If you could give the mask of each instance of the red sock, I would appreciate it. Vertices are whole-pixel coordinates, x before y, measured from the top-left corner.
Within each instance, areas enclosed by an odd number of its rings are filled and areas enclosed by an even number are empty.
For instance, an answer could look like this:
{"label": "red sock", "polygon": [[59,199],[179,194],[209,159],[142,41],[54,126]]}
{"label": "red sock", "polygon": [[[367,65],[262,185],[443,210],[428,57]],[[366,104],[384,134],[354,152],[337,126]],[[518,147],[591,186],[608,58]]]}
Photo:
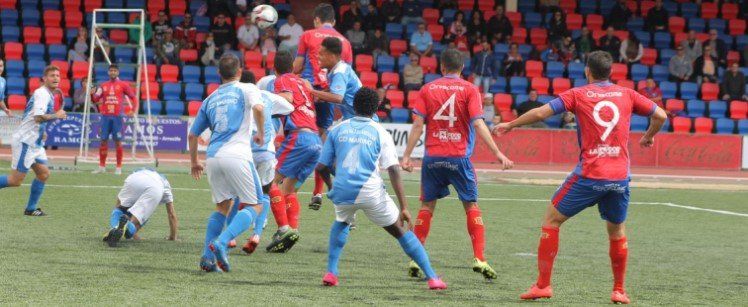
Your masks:
{"label": "red sock", "polygon": [[421,209],[418,214],[416,221],[415,219],[415,224],[413,232],[422,244],[425,244],[425,242],[430,230],[430,225],[432,217],[432,212],[426,209]]}
{"label": "red sock", "polygon": [[614,291],[624,291],[624,286],[625,274],[627,261],[628,251],[627,240],[625,236],[621,238],[616,240],[610,238],[610,245],[609,254],[611,261],[612,268],[614,280]]}
{"label": "red sock", "polygon": [[540,288],[544,288],[550,285],[553,266],[554,261],[558,251],[559,239],[559,228],[550,226],[543,226],[541,230],[541,235],[538,250],[538,264],[539,276],[536,284]]}
{"label": "red sock", "polygon": [[474,257],[481,261],[485,261],[484,255],[485,243],[485,230],[484,225],[482,220],[481,211],[478,207],[470,208],[466,213],[467,221],[467,229],[471,239],[474,255]]}
{"label": "red sock", "polygon": [[271,210],[272,212],[278,227],[288,226],[288,222],[286,212],[286,201],[277,185],[273,184],[270,189],[269,194],[271,202]]}
{"label": "red sock", "polygon": [[108,153],[108,144],[106,141],[102,141],[100,145],[99,152],[100,163],[99,164],[100,167],[105,167]]}
{"label": "red sock", "polygon": [[286,202],[286,212],[288,219],[289,226],[294,229],[298,229],[300,208],[297,197],[296,193],[292,193],[285,196]]}
{"label": "red sock", "polygon": [[313,195],[317,195],[322,193],[324,188],[324,182],[322,176],[316,171],[315,170],[314,182],[314,186]]}
{"label": "red sock", "polygon": [[117,168],[121,168],[122,167],[123,153],[123,147],[121,144],[117,144],[119,145],[116,145],[116,166]]}

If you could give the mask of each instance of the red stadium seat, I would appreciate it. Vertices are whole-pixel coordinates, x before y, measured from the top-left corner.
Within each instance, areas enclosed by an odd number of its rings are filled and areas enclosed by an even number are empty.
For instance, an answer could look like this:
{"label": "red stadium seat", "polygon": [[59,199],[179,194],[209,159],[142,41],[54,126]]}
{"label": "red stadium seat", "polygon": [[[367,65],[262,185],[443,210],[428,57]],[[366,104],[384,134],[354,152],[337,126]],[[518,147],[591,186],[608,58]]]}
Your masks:
{"label": "red stadium seat", "polygon": [[716,3],[705,2],[701,4],[701,18],[706,19],[710,19],[717,18],[718,11],[718,7]]}
{"label": "red stadium seat", "polygon": [[152,81],[148,83],[148,89],[146,89],[146,86],[145,82],[141,82],[141,99],[143,99],[144,100],[148,98],[146,94],[146,93],[150,93],[150,99],[153,100],[158,100],[158,99],[160,92],[160,86],[158,82]]}
{"label": "red stadium seat", "polygon": [[89,63],[86,61],[74,61],[72,65],[72,78],[76,80],[81,79],[88,76]]}
{"label": "red stadium seat", "polygon": [[581,15],[572,13],[567,15],[566,20],[568,30],[577,30],[582,28],[583,21],[583,17]]}
{"label": "red stadium seat", "polygon": [[169,15],[174,16],[182,16],[184,15],[186,10],[187,10],[187,2],[184,0],[169,0]]}
{"label": "red stadium seat", "polygon": [[43,14],[43,19],[45,28],[54,27],[60,27],[62,19],[62,15],[61,11],[57,10],[45,10]]}
{"label": "red stadium seat", "polygon": [[115,29],[114,29],[110,31],[109,36],[110,40],[115,43],[120,44],[126,44],[128,40],[128,34],[127,30]]}
{"label": "red stadium seat", "polygon": [[8,98],[8,107],[10,110],[17,111],[21,111],[25,110],[26,102],[26,97],[22,95],[9,95]]}
{"label": "red stadium seat", "polygon": [[636,90],[638,91],[644,88],[646,88],[646,80],[641,80],[637,83],[636,84]]}
{"label": "red stadium seat", "polygon": [[427,26],[427,30],[431,35],[433,40],[437,41],[441,40],[444,34],[444,28],[442,25],[434,24],[430,24]]}
{"label": "red stadium seat", "polygon": [[697,133],[701,133],[708,134],[712,133],[714,123],[713,122],[711,118],[701,117],[694,119],[694,132]]}
{"label": "red stadium seat", "polygon": [[376,72],[368,71],[364,71],[360,73],[360,80],[362,83],[363,87],[377,88],[378,78],[378,76]]}
{"label": "red stadium seat", "polygon": [[686,23],[684,18],[683,17],[675,16],[671,16],[668,21],[669,31],[672,33],[680,33],[684,32]]}
{"label": "red stadium seat", "polygon": [[411,90],[413,91],[409,91],[407,95],[407,99],[408,107],[412,109],[414,105],[421,101],[420,92],[415,90]]}
{"label": "red stadium seat", "polygon": [[599,45],[600,41],[600,37],[601,38],[606,35],[606,31],[604,30],[593,30],[592,33],[593,38]]}
{"label": "red stadium seat", "polygon": [[196,49],[182,49],[179,54],[180,58],[183,62],[196,62],[198,59],[198,50]]}
{"label": "red stadium seat", "polygon": [[267,75],[265,68],[257,67],[251,67],[247,70],[250,70],[254,75],[255,76],[255,80],[258,80]]}
{"label": "red stadium seat", "polygon": [[571,83],[570,79],[557,77],[552,80],[552,84],[553,92],[554,95],[557,95],[571,88]]}
{"label": "red stadium seat", "polygon": [[175,65],[166,64],[161,66],[160,71],[161,82],[178,82],[179,71],[179,67]]}
{"label": "red stadium seat", "polygon": [[244,58],[245,66],[248,67],[258,68],[262,67],[262,53],[259,51],[246,51],[244,54]]}
{"label": "red stadium seat", "polygon": [[624,79],[626,79],[628,74],[628,68],[625,64],[617,63],[613,63],[611,69],[611,80],[616,81]]}
{"label": "red stadium seat", "polygon": [[616,30],[618,31],[614,31],[614,35],[622,41],[623,41],[627,40],[629,36],[629,32],[624,30]]}
{"label": "red stadium seat", "polygon": [[29,78],[28,85],[29,93],[32,93],[41,86],[41,78],[35,77]]}
{"label": "red stadium seat", "polygon": [[425,74],[430,73],[435,73],[438,65],[437,59],[434,55],[430,57],[421,57],[420,60],[419,64],[423,69]]}
{"label": "red stadium seat", "polygon": [[513,103],[513,99],[511,95],[502,93],[498,93],[493,95],[493,101],[495,108],[499,111],[510,111]]}
{"label": "red stadium seat", "polygon": [[[575,12],[577,5],[577,1],[575,0],[561,0],[559,4],[560,7],[566,14],[570,15]],[[567,18],[567,22],[568,24],[568,20]],[[570,30],[573,28],[569,28]]]}
{"label": "red stadium seat", "polygon": [[27,44],[37,43],[41,43],[42,31],[40,27],[24,27],[23,30],[23,42]]}
{"label": "red stadium seat", "polygon": [[627,0],[625,3],[626,6],[635,16],[638,12],[638,2],[634,0]]}
{"label": "red stadium seat", "polygon": [[64,20],[65,28],[76,28],[80,27],[83,21],[83,14],[79,11],[70,11],[66,10],[65,13]]}
{"label": "red stadium seat", "polygon": [[[148,80],[151,81],[156,81],[156,77],[158,70],[157,66],[154,64],[149,64],[145,67],[148,71]],[[143,70],[143,74],[145,74],[145,70]]]}
{"label": "red stadium seat", "polygon": [[350,10],[350,6],[349,4],[345,4],[340,6],[339,13],[342,21],[342,16],[348,11]]}
{"label": "red stadium seat", "polygon": [[270,70],[274,70],[274,66],[276,54],[276,52],[268,52],[266,56],[265,62],[265,66],[264,67]]}
{"label": "red stadium seat", "polygon": [[655,2],[650,0],[645,0],[640,3],[641,7],[640,10],[640,14],[642,17],[646,17],[648,15],[648,11],[655,6]]}
{"label": "red stadium seat", "polygon": [[407,42],[404,40],[391,40],[390,43],[390,52],[393,57],[398,57],[402,54],[406,52],[407,52],[408,48]]}
{"label": "red stadium seat", "polygon": [[673,113],[677,113],[683,111],[685,108],[685,104],[682,100],[676,99],[668,99],[665,104],[665,108],[667,112]]}
{"label": "red stadium seat", "polygon": [[541,46],[546,45],[547,40],[548,36],[547,34],[547,30],[543,28],[532,28],[530,31],[530,40],[532,45],[537,46]]}
{"label": "red stadium seat", "polygon": [[505,15],[512,25],[513,28],[517,28],[520,27],[520,24],[522,20],[522,14],[519,12],[505,12]]}
{"label": "red stadium seat", "polygon": [[[496,15],[496,13],[494,9],[493,8],[489,10],[484,10],[480,9],[484,12],[483,17],[485,21],[487,21],[491,19],[492,17]],[[511,19],[510,22],[511,24]]]}
{"label": "red stadium seat", "polygon": [[80,8],[81,0],[63,0],[63,7],[66,12],[66,16],[68,12],[71,12],[80,11]]}
{"label": "red stadium seat", "polygon": [[45,37],[45,42],[47,45],[54,44],[63,44],[64,31],[60,28],[56,27],[49,27],[44,30]]}
{"label": "red stadium seat", "polygon": [[527,30],[524,28],[518,27],[514,27],[511,39],[511,42],[519,44],[523,44],[526,42],[527,34]]}
{"label": "red stadium seat", "polygon": [[739,52],[733,50],[729,50],[727,54],[727,63],[728,67],[734,63],[738,63],[740,60],[740,56]]}
{"label": "red stadium seat", "polygon": [[684,32],[679,32],[681,33],[674,33],[673,37],[674,39],[674,45],[676,46],[680,45],[680,44],[682,41],[687,39],[688,34]]}
{"label": "red stadium seat", "polygon": [[703,82],[701,88],[701,99],[705,101],[719,100],[718,99],[720,89],[719,85],[715,83],[711,83]]}
{"label": "red stadium seat", "polygon": [[732,19],[728,21],[729,23],[729,34],[732,35],[741,35],[745,33],[746,27],[746,20],[742,19]]}
{"label": "red stadium seat", "polygon": [[603,21],[603,17],[601,15],[595,14],[588,14],[586,17],[586,26],[591,30],[602,30]]}
{"label": "red stadium seat", "polygon": [[207,95],[209,95],[213,93],[220,85],[221,84],[215,83],[210,83],[207,85],[206,94]]}
{"label": "red stadium seat", "polygon": [[[84,3],[84,9],[86,13],[92,13],[94,9],[102,8],[102,0],[85,0]],[[149,3],[151,2],[150,0]]]}
{"label": "red stadium seat", "polygon": [[675,133],[689,133],[691,129],[691,119],[686,117],[676,117],[672,119],[672,125],[674,134]]}
{"label": "red stadium seat", "polygon": [[458,5],[458,9],[461,10],[472,10],[474,5],[474,0],[459,0],[457,1]]}
{"label": "red stadium seat", "polygon": [[9,9],[13,10],[16,9],[16,0],[0,0],[0,9]]}
{"label": "red stadium seat", "polygon": [[23,56],[24,48],[23,44],[16,42],[6,42],[4,45],[5,56],[5,60],[21,60]]}
{"label": "red stadium seat", "polygon": [[478,0],[478,9],[481,11],[493,11],[494,9],[495,4],[494,0]]}
{"label": "red stadium seat", "polygon": [[149,12],[153,12],[158,13],[158,11],[165,10],[166,8],[166,1],[164,0],[150,0],[148,1],[147,2],[147,9]]}
{"label": "red stadium seat", "polygon": [[426,24],[432,25],[437,24],[440,17],[440,13],[438,9],[431,8],[427,8],[423,10],[423,12],[422,16]]}
{"label": "red stadium seat", "polygon": [[627,79],[617,80],[616,84],[620,86],[629,88],[633,90],[635,89],[634,86],[635,86],[633,81]]}
{"label": "red stadium seat", "polygon": [[748,102],[742,101],[731,101],[730,104],[730,118],[733,119],[744,119],[748,118]]}
{"label": "red stadium seat", "polygon": [[722,18],[725,19],[733,19],[737,18],[739,10],[738,5],[733,3],[725,3],[721,5],[721,10]]}
{"label": "red stadium seat", "polygon": [[399,88],[399,84],[400,80],[399,74],[394,72],[383,72],[381,76],[381,81],[382,87],[384,87],[388,85],[394,86],[395,88]]}
{"label": "red stadium seat", "polygon": [[372,71],[373,63],[373,56],[364,54],[360,54],[355,56],[355,70],[358,72],[368,71]]}
{"label": "red stadium seat", "polygon": [[502,111],[500,114],[501,118],[501,122],[508,122],[513,120],[517,118],[517,116],[511,111]]}
{"label": "red stadium seat", "polygon": [[641,63],[648,66],[652,66],[656,64],[657,58],[657,50],[652,48],[644,48],[643,51],[643,55],[641,59]]}
{"label": "red stadium seat", "polygon": [[57,60],[51,61],[51,65],[53,65],[59,68],[61,76],[63,79],[67,79],[69,75],[70,67],[70,66],[69,62],[65,61]]}
{"label": "red stadium seat", "polygon": [[405,98],[403,92],[398,90],[390,90],[386,91],[385,97],[390,100],[391,106],[394,108],[403,108],[404,106],[404,102]]}
{"label": "red stadium seat", "polygon": [[188,104],[188,114],[191,118],[192,117],[196,116],[202,104],[202,102],[200,101],[190,101]]}
{"label": "red stadium seat", "polygon": [[543,62],[539,61],[529,60],[527,61],[526,62],[525,70],[526,72],[526,76],[530,78],[538,77],[542,77],[543,73]]}
{"label": "red stadium seat", "polygon": [[531,84],[531,88],[535,90],[541,95],[548,95],[549,93],[550,82],[548,78],[540,77],[534,77],[536,78],[532,78]]}

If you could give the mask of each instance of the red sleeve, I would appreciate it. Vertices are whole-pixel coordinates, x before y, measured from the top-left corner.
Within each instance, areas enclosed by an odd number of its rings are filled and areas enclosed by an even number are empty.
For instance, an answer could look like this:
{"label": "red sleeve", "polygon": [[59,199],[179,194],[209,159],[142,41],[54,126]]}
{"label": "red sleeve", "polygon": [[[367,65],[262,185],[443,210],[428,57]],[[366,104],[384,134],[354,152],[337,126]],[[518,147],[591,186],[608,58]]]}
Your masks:
{"label": "red sleeve", "polygon": [[415,102],[412,107],[415,115],[421,116],[425,119],[427,117],[428,113],[426,108],[426,104],[425,100],[427,99],[426,90],[425,92],[426,86],[423,86],[419,92],[420,99]]}
{"label": "red sleeve", "polygon": [[656,109],[656,105],[654,102],[642,95],[637,92],[631,91],[631,98],[633,109],[633,113],[643,116],[651,116]]}
{"label": "red sleeve", "polygon": [[122,83],[122,87],[124,90],[124,94],[130,98],[132,103],[135,103],[136,96],[132,88],[128,82],[124,82]]}
{"label": "red sleeve", "polygon": [[576,104],[576,99],[574,89],[569,89],[569,90],[562,92],[558,97],[563,103],[564,107],[566,111],[574,112]]}
{"label": "red sleeve", "polygon": [[278,93],[288,92],[292,92],[292,90],[289,85],[288,79],[283,77],[279,77],[275,79],[274,84],[275,92]]}
{"label": "red sleeve", "polygon": [[303,33],[299,40],[299,43],[297,49],[298,49],[297,54],[297,56],[305,56],[307,52],[307,45],[306,47],[307,42],[306,42],[308,35],[309,32],[308,31]]}
{"label": "red sleeve", "polygon": [[467,100],[468,98],[468,109],[469,117],[471,121],[477,118],[481,118],[483,115],[483,106],[481,94],[477,87],[472,86],[472,90],[468,94]]}
{"label": "red sleeve", "polygon": [[352,48],[350,42],[347,40],[343,40],[344,44],[344,49],[341,57],[346,63],[351,64],[353,63]]}

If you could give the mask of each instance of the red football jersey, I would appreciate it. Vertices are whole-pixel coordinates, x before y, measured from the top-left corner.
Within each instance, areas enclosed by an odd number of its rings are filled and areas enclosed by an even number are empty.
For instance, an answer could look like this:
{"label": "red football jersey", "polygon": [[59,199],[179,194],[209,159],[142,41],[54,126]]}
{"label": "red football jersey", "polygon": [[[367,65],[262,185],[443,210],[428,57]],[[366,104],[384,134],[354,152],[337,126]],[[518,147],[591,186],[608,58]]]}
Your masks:
{"label": "red football jersey", "polygon": [[306,86],[303,79],[294,74],[288,73],[275,78],[274,88],[276,93],[283,93],[285,92],[292,93],[294,110],[288,116],[285,125],[285,130],[295,130],[303,128],[310,129],[314,131],[319,131],[316,122],[316,116],[312,94]]}
{"label": "red football jersey", "polygon": [[122,115],[123,111],[124,96],[127,96],[133,105],[135,102],[136,96],[129,84],[130,83],[116,79],[105,82],[101,85],[102,93],[93,96],[93,100],[96,102],[103,102],[99,109],[99,110],[102,115],[117,116]]}
{"label": "red football jersey", "polygon": [[471,157],[475,138],[471,121],[482,118],[483,112],[481,95],[479,89],[471,83],[466,81],[455,75],[450,75],[425,84],[420,91],[421,100],[413,106],[414,113],[424,118],[426,126],[425,148],[427,157]]}
{"label": "red football jersey", "polygon": [[656,109],[656,104],[634,90],[607,82],[601,82],[570,89],[560,94],[558,98],[551,101],[551,106],[556,114],[566,111],[574,113],[578,124],[578,139],[581,151],[580,156],[580,161],[574,172],[582,177],[601,180],[623,180],[628,178],[630,165],[628,147],[631,115],[636,114],[649,117]]}
{"label": "red football jersey", "polygon": [[300,38],[299,41],[297,56],[301,56],[305,57],[304,66],[301,76],[306,79],[313,82],[314,85],[320,85],[326,83],[319,79],[321,69],[318,56],[323,40],[328,37],[338,37],[342,42],[343,49],[342,50],[341,59],[350,65],[353,60],[352,49],[349,41],[343,35],[338,32],[331,26],[327,24],[321,27],[305,31]]}

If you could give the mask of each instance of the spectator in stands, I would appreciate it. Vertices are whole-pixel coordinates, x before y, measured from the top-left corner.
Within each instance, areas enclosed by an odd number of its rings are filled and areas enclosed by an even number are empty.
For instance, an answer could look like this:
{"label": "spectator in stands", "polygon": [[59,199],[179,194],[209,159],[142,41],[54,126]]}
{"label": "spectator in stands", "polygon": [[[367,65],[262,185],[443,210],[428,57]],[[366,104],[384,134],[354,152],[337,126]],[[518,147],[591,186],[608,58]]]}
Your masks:
{"label": "spectator in stands", "polygon": [[269,53],[273,53],[277,52],[276,39],[276,32],[274,27],[268,27],[262,34],[261,41],[262,43],[260,47],[261,52],[263,56],[263,62]]}
{"label": "spectator in stands", "polygon": [[588,27],[584,26],[581,30],[581,36],[576,40],[575,44],[579,59],[583,62],[586,61],[586,58],[589,53],[597,49],[597,45]]}
{"label": "spectator in stands", "polygon": [[501,123],[502,122],[502,118],[501,113],[496,112],[494,117],[492,121],[492,126],[495,126]]}
{"label": "spectator in stands", "polygon": [[483,91],[488,91],[490,85],[493,81],[493,77],[497,74],[498,68],[496,65],[496,61],[490,44],[486,41],[481,42],[481,51],[476,54],[471,62],[472,65],[471,70],[473,73],[473,83],[477,86],[482,86]]}
{"label": "spectator in stands", "polygon": [[572,40],[571,36],[565,36],[559,48],[559,52],[560,60],[566,65],[571,62],[578,61],[578,54],[576,48],[576,46]]}
{"label": "spectator in stands", "polygon": [[401,12],[400,5],[394,0],[387,0],[382,4],[380,12],[385,19],[385,23],[398,23],[400,20],[400,16]]}
{"label": "spectator in stands", "polygon": [[649,10],[645,21],[647,29],[652,32],[657,31],[667,31],[668,25],[669,14],[663,6],[662,0],[655,0],[655,6]]}
{"label": "spectator in stands", "polygon": [[361,21],[357,21],[352,25],[354,26],[345,33],[346,37],[349,41],[353,50],[354,55],[366,52],[366,33],[362,30]]}
{"label": "spectator in stands", "polygon": [[449,31],[454,32],[455,30],[455,25],[458,21],[463,27],[466,23],[466,19],[464,14],[462,11],[458,10],[455,14],[449,27]]}
{"label": "spectator in stands", "polygon": [[646,81],[646,86],[640,89],[639,93],[648,98],[659,106],[659,107],[664,109],[663,99],[662,92],[657,85],[653,78],[648,78]]}
{"label": "spectator in stands", "polygon": [[577,127],[575,116],[572,112],[565,112],[562,117],[562,123],[561,128],[566,129],[576,129]]}
{"label": "spectator in stands", "polygon": [[368,6],[368,13],[364,17],[362,26],[369,36],[377,29],[383,29],[385,25],[384,24],[384,19],[379,11],[372,2]]}
{"label": "spectator in stands", "polygon": [[196,49],[196,43],[197,29],[192,19],[192,13],[186,12],[184,16],[184,20],[176,26],[174,34],[174,38],[179,41],[182,46],[186,49]]}
{"label": "spectator in stands", "polygon": [[230,16],[233,15],[237,12],[235,7],[234,10],[229,9],[231,5],[229,4],[231,0],[207,0],[206,2],[207,16],[214,18],[222,14],[225,16],[228,15]]}
{"label": "spectator in stands", "polygon": [[206,40],[203,43],[201,47],[201,54],[200,59],[202,64],[206,66],[213,66],[217,65],[219,57],[218,47],[217,47],[215,42],[213,33],[209,32],[206,36]]}
{"label": "spectator in stands", "polygon": [[155,46],[155,61],[157,65],[168,64],[177,65],[181,66],[181,62],[179,57],[179,53],[181,49],[179,41],[173,39],[173,31],[169,28],[163,35],[163,39],[157,42]]}
{"label": "spectator in stands", "polygon": [[670,59],[668,67],[670,76],[669,75],[669,80],[673,82],[684,82],[692,80],[693,72],[693,60],[686,54],[684,46],[678,46],[676,55]]}
{"label": "spectator in stands", "polygon": [[505,58],[503,62],[503,67],[502,71],[504,76],[508,78],[515,76],[522,76],[524,73],[524,61],[522,56],[518,50],[518,46],[515,42],[510,45],[510,49]]}
{"label": "spectator in stands", "polygon": [[488,126],[490,130],[493,126],[493,120],[496,115],[495,108],[493,104],[493,94],[486,92],[483,96],[483,119],[487,126]]}
{"label": "spectator in stands", "polygon": [[703,51],[702,56],[696,59],[694,63],[694,75],[697,77],[696,82],[700,84],[703,82],[717,82],[718,64],[717,59],[712,56],[712,46],[709,44],[705,44]]}
{"label": "spectator in stands", "polygon": [[367,34],[367,48],[372,55],[375,64],[379,55],[389,55],[389,41],[387,37],[381,28],[376,28],[371,35]]}
{"label": "spectator in stands", "polygon": [[435,6],[443,13],[444,10],[449,9],[458,9],[458,5],[456,0],[435,0]]}
{"label": "spectator in stands", "polygon": [[548,26],[548,42],[551,44],[555,44],[560,43],[563,38],[569,34],[565,18],[561,11],[557,11],[553,13],[553,18],[549,21]]}
{"label": "spectator in stands", "polygon": [[620,52],[621,42],[619,38],[615,36],[615,31],[613,27],[608,27],[606,31],[606,35],[600,38],[600,44],[599,49],[610,53],[613,59],[618,59],[620,56]]}
{"label": "spectator in stands", "polygon": [[748,96],[745,91],[746,80],[744,75],[739,69],[738,63],[732,63],[728,70],[725,74],[721,86],[722,100],[748,100]]}
{"label": "spectator in stands", "polygon": [[88,38],[87,31],[85,27],[80,27],[77,35],[74,41],[70,44],[68,54],[68,60],[72,62],[75,61],[88,61],[89,44]]}
{"label": "spectator in stands", "polygon": [[222,47],[227,44],[231,46],[235,46],[236,44],[237,35],[235,33],[234,27],[230,25],[226,22],[226,16],[221,13],[215,18],[216,22],[212,26],[210,31],[213,35],[215,46],[219,46]]}
{"label": "spectator in stands", "polygon": [[617,30],[626,30],[626,24],[632,15],[631,11],[626,4],[626,0],[619,0],[613,5],[612,9],[606,19],[607,25],[612,27]]}
{"label": "spectator in stands", "polygon": [[728,47],[724,41],[718,36],[718,31],[715,29],[711,29],[709,32],[709,39],[706,43],[711,47],[711,54],[714,59],[718,62],[720,66],[725,67],[727,66],[727,59]]}
{"label": "spectator in stands", "polygon": [[[111,49],[108,37],[105,31],[101,28],[96,28],[96,34],[98,37],[101,44],[94,44],[94,59],[98,62],[103,62],[106,58],[103,54],[110,55],[110,49]],[[86,59],[85,61],[87,61],[87,57]]]}
{"label": "spectator in stands", "polygon": [[628,39],[627,39],[621,43],[619,51],[620,55],[620,60],[621,62],[629,65],[637,63],[640,61],[643,55],[643,46],[636,37],[635,35],[629,35]]}
{"label": "spectator in stands", "polygon": [[[144,31],[144,41],[148,46],[152,45],[153,34],[153,30],[150,22],[143,22]],[[140,34],[140,28],[132,28],[128,30],[129,42],[132,44],[139,44]],[[133,20],[132,24],[136,25],[140,25],[140,16],[138,16]]]}
{"label": "spectator in stands", "polygon": [[[71,111],[74,112],[83,112],[85,105],[87,85],[88,78],[85,75],[81,80],[81,86],[74,91],[73,98],[73,105]],[[90,106],[91,111],[94,113],[98,112],[95,104],[91,103]],[[93,93],[95,85],[91,84],[91,88],[89,93]]]}
{"label": "spectator in stands", "polygon": [[166,31],[172,28],[165,11],[161,10],[158,13],[157,21],[152,24],[152,26],[154,33],[154,38],[158,41],[162,40]]}
{"label": "spectator in stands", "polygon": [[745,45],[741,53],[742,54],[741,59],[742,57],[742,66],[748,66],[748,45]]}
{"label": "spectator in stands", "polygon": [[301,25],[297,23],[293,14],[289,14],[287,18],[287,23],[280,27],[278,37],[280,41],[279,50],[284,51],[289,51],[290,53],[295,55],[298,47],[300,37],[304,31]]}
{"label": "spectator in stands", "polygon": [[251,19],[251,14],[247,14],[244,19],[245,23],[237,30],[237,40],[239,43],[239,48],[246,50],[257,50],[259,46],[260,40],[260,36],[258,27],[253,23]]}
{"label": "spectator in stands", "polygon": [[458,21],[454,21],[452,25],[451,29],[448,33],[443,36],[442,40],[442,44],[448,45],[448,48],[454,48],[462,52],[464,57],[469,58],[470,56],[470,51],[469,44],[467,36],[467,30],[464,26],[462,22]]}
{"label": "spectator in stands", "polygon": [[0,110],[2,110],[6,116],[11,116],[11,113],[5,102],[6,92],[6,82],[5,78],[1,77],[4,70],[5,61],[4,60],[0,58]]}
{"label": "spectator in stands", "polygon": [[352,1],[350,4],[349,10],[342,15],[342,19],[338,26],[340,33],[347,33],[348,30],[352,29],[355,22],[363,22],[363,15],[361,10],[357,1]]}
{"label": "spectator in stands", "polygon": [[501,5],[496,5],[496,15],[490,18],[487,24],[488,26],[488,33],[490,40],[492,44],[508,42],[512,36],[513,28],[511,23],[504,13],[504,7]]}
{"label": "spectator in stands", "polygon": [[471,19],[467,26],[468,40],[471,45],[480,43],[481,39],[485,39],[487,35],[486,28],[486,24],[484,20],[482,12],[478,10],[474,10],[471,15]]}
{"label": "spectator in stands", "polygon": [[402,5],[403,7],[401,22],[402,25],[406,25],[411,23],[416,24],[423,23],[424,19],[422,18],[423,10],[419,1],[415,0],[405,0]]}
{"label": "spectator in stands", "polygon": [[392,108],[390,100],[386,97],[386,89],[384,88],[378,88],[377,91],[379,98],[380,102],[379,103],[378,112],[383,112],[385,113],[388,120],[391,116],[391,112]]}
{"label": "spectator in stands", "polygon": [[423,85],[424,79],[424,73],[423,68],[419,65],[419,61],[420,57],[417,53],[412,52],[409,56],[409,63],[403,67],[403,82],[405,91],[418,90]]}
{"label": "spectator in stands", "polygon": [[[230,10],[235,13],[235,16],[245,16],[251,12],[248,5],[248,0],[227,0],[229,7]],[[251,5],[255,7],[256,4]],[[258,4],[262,4],[264,3],[260,3]]]}
{"label": "spectator in stands", "polygon": [[410,42],[411,51],[419,56],[431,56],[433,48],[433,40],[430,32],[426,31],[426,26],[423,22],[418,25],[417,31],[411,35]]}
{"label": "spectator in stands", "polygon": [[560,5],[559,7],[560,1],[558,0],[540,0],[538,5],[539,11],[543,16],[548,13],[554,13],[557,11],[561,11]]}
{"label": "spectator in stands", "polygon": [[681,46],[685,52],[686,56],[693,61],[694,60],[702,55],[703,46],[701,41],[697,39],[696,33],[694,30],[690,30],[686,40],[681,41],[679,46]]}
{"label": "spectator in stands", "polygon": [[[538,101],[538,94],[536,90],[530,90],[528,100],[517,105],[514,111],[516,116],[520,116],[531,110],[545,105]],[[532,128],[548,128],[547,124],[541,121],[533,124],[525,127]]]}

